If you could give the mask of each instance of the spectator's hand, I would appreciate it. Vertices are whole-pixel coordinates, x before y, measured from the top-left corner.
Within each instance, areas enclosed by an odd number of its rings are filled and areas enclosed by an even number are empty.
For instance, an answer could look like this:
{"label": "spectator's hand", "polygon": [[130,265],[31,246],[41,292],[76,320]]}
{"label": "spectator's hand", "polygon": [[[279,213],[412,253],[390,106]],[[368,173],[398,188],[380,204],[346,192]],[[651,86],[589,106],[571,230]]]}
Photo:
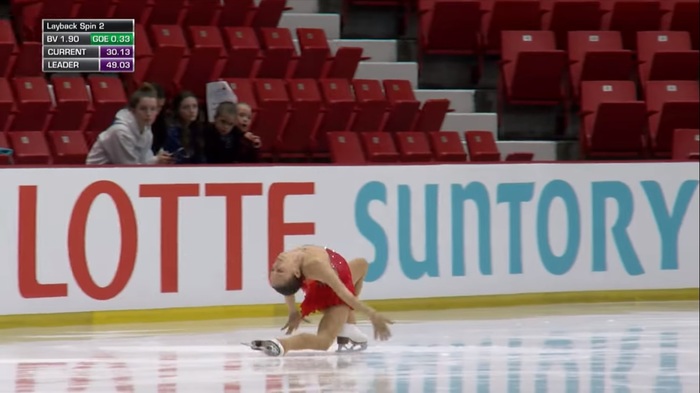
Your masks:
{"label": "spectator's hand", "polygon": [[255,148],[260,148],[262,144],[261,138],[251,132],[245,132],[244,137],[250,141]]}
{"label": "spectator's hand", "polygon": [[157,154],[156,159],[157,164],[172,164],[174,160],[172,154],[169,153],[165,151],[162,150]]}

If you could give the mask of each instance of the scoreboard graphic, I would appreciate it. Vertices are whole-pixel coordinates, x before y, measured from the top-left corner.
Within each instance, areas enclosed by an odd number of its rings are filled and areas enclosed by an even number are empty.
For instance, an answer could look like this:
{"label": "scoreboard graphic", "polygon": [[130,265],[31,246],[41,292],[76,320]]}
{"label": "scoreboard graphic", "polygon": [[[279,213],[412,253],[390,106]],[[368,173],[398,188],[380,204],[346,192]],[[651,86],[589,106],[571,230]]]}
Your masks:
{"label": "scoreboard graphic", "polygon": [[134,72],[134,28],[135,24],[133,19],[106,19],[102,20],[70,19],[43,19],[42,24],[42,68],[44,73],[54,73],[69,72],[73,73],[96,72],[118,73],[129,72]]}

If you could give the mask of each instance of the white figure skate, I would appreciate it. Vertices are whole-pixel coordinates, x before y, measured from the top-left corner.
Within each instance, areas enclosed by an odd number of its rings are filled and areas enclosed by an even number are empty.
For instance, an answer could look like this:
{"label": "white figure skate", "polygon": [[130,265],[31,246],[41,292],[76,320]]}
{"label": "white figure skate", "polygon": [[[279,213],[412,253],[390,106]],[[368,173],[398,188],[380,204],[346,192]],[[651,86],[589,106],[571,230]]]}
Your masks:
{"label": "white figure skate", "polygon": [[368,338],[355,324],[348,324],[346,323],[337,338],[338,348],[336,352],[353,352],[362,351],[367,348]]}
{"label": "white figure skate", "polygon": [[279,357],[284,355],[284,349],[279,341],[275,339],[269,340],[254,340],[249,343],[242,343],[248,346],[252,349],[261,351],[269,356],[275,357]]}

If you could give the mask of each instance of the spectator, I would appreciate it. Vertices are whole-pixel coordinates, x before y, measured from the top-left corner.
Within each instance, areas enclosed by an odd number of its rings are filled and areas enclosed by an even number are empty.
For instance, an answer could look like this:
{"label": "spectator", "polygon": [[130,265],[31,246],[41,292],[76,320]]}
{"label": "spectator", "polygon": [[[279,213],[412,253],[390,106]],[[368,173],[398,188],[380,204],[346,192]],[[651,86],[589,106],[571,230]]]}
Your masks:
{"label": "spectator", "polygon": [[165,141],[167,133],[167,125],[166,120],[169,111],[164,110],[166,103],[166,97],[163,89],[159,84],[153,83],[152,84],[157,94],[157,100],[158,114],[152,126],[153,139],[152,150],[154,154],[161,150]]}
{"label": "spectator", "polygon": [[87,157],[86,161],[87,165],[101,165],[105,164],[124,165],[160,164],[171,163],[172,157],[167,153],[161,151],[155,156],[151,149],[153,137],[151,126],[158,113],[157,104],[157,93],[151,84],[145,84],[132,94],[129,100],[128,107],[121,110],[116,114],[114,123],[98,136]]}
{"label": "spectator", "polygon": [[172,105],[172,115],[169,120],[166,139],[163,148],[173,155],[176,164],[195,164],[204,162],[204,139],[202,135],[203,126],[199,120],[200,116],[200,112],[197,97],[192,93],[188,91],[183,91],[174,98]]}
{"label": "spectator", "polygon": [[244,103],[235,104],[228,102],[223,102],[217,108],[213,124],[208,125],[204,130],[205,144],[205,154],[207,162],[215,164],[246,163],[253,163],[258,161],[258,153],[262,142],[259,137],[248,131],[251,115],[250,106]]}

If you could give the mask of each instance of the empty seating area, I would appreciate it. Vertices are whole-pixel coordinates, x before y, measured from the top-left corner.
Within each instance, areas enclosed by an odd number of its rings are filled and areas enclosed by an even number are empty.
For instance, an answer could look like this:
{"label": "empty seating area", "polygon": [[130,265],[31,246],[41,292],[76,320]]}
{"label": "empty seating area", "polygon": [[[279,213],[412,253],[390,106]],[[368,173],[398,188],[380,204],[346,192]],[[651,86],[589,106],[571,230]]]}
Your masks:
{"label": "empty seating area", "polygon": [[[383,132],[371,132],[336,131],[327,133],[333,162],[340,164],[359,164],[402,163],[409,164],[432,163],[454,163],[479,162],[492,163],[502,161],[502,156],[490,131],[467,131],[461,136],[456,132],[443,132],[439,131],[423,132],[414,131],[389,133]],[[532,153],[509,153],[503,160],[509,162],[530,162],[533,158]],[[461,138],[467,139],[466,151]]]}
{"label": "empty seating area", "polygon": [[[240,101],[250,104],[254,112],[252,131],[263,139],[262,156],[269,161],[333,162],[337,164],[511,162],[558,160],[556,143],[499,140],[498,124],[508,104],[564,108],[564,123],[576,125],[581,159],[697,159],[697,130],[700,126],[698,27],[698,0],[393,0],[382,1],[344,0],[337,22],[353,19],[352,7],[395,7],[402,10],[404,31],[413,20],[417,27],[415,62],[379,59],[372,40],[341,40],[325,25],[333,15],[306,12],[308,0],[12,0],[12,20],[0,20],[0,164],[35,165],[82,164],[96,136],[110,125],[116,112],[126,105],[128,95],[144,82],[159,83],[170,98],[182,90],[192,91],[204,102],[207,81],[227,80]],[[135,73],[114,75],[43,74],[41,68],[41,20],[50,18],[135,18]],[[428,56],[467,56],[478,64],[477,79],[486,72],[485,59],[497,57],[498,87],[494,113],[475,112],[475,89],[422,89],[417,80]],[[543,154],[535,146],[545,146],[551,153]],[[403,73],[414,63],[416,72]]]}

